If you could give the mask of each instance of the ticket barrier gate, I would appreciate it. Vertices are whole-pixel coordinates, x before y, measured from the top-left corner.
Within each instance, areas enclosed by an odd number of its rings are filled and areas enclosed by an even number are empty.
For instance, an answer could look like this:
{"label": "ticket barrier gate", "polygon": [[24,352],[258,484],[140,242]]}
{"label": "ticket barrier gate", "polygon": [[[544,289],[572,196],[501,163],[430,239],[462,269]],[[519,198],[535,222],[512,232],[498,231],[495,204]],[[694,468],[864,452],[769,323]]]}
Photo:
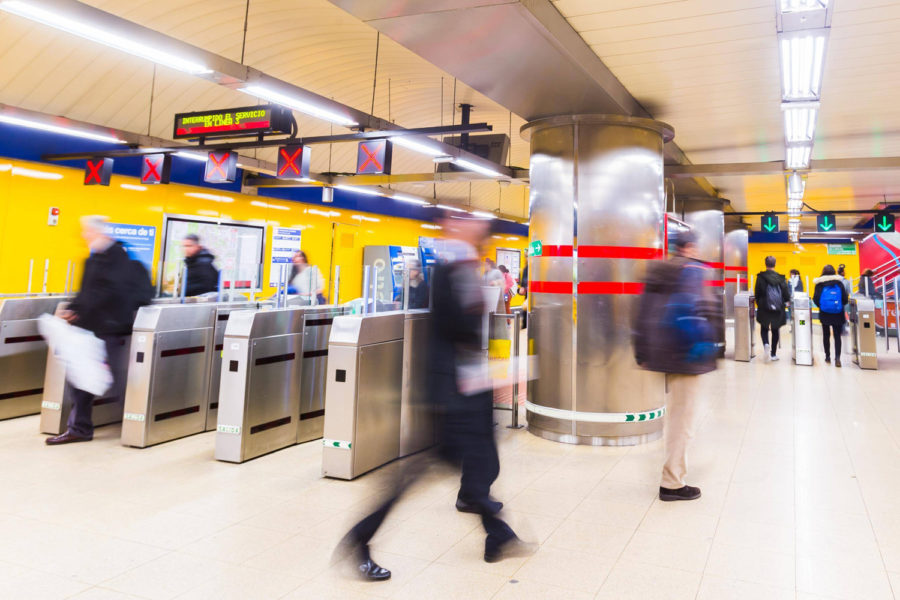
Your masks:
{"label": "ticket barrier gate", "polygon": [[214,329],[217,305],[213,303],[199,302],[188,304],[154,305],[143,307],[137,312],[130,351],[121,440],[123,445],[140,448],[205,431],[209,398],[209,372],[214,344]]}
{"label": "ticket barrier gate", "polygon": [[738,292],[734,297],[735,320],[734,325],[734,339],[735,343],[734,358],[737,361],[749,362],[755,355],[755,301],[751,292]]}
{"label": "ticket barrier gate", "polygon": [[406,311],[404,326],[402,377],[400,415],[400,435],[399,458],[418,452],[435,444],[435,424],[428,394],[428,357],[427,350],[429,341],[431,322],[430,310],[423,309]]}
{"label": "ticket barrier gate", "polygon": [[863,296],[855,295],[850,297],[850,319],[853,360],[861,369],[878,369],[876,345],[875,306],[874,300]]}
{"label": "ticket barrier gate", "polygon": [[70,299],[65,296],[13,296],[0,299],[0,419],[4,419],[40,413],[44,390],[44,379],[47,362],[47,345],[38,330],[38,318],[43,314],[53,314],[60,302]]}
{"label": "ticket barrier gate", "polygon": [[335,318],[330,337],[326,392],[326,408],[323,447],[323,476],[349,480],[398,458],[400,450],[404,331],[406,316],[405,312],[394,312],[365,315],[347,315]]}
{"label": "ticket barrier gate", "polygon": [[813,364],[811,302],[807,293],[795,291],[791,302],[792,336],[792,354],[795,364],[809,366]]}
{"label": "ticket barrier gate", "polygon": [[233,313],[225,333],[218,422],[214,457],[219,460],[239,463],[288,446],[322,437],[324,422],[324,380],[328,358],[328,340],[333,320],[346,312],[345,307],[324,305],[289,308],[254,312],[241,311]]}

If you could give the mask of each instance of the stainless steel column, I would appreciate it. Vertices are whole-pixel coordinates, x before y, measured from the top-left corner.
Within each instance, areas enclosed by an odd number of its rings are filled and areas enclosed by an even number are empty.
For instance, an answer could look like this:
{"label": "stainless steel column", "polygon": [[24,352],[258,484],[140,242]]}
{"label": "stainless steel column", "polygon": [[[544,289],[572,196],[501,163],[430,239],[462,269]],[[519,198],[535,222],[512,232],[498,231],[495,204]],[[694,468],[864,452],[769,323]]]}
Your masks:
{"label": "stainless steel column", "polygon": [[726,217],[725,222],[724,253],[725,277],[725,320],[731,320],[735,319],[734,298],[738,292],[749,291],[748,270],[747,263],[749,234],[747,226],[742,223],[734,217]]}
{"label": "stainless steel column", "polygon": [[664,380],[660,374],[641,370],[634,362],[631,340],[631,322],[648,261],[663,258],[664,215],[663,142],[674,137],[670,126],[653,120],[606,115],[576,115],[545,118],[525,125],[521,131],[531,144],[530,197],[531,207],[530,240],[538,255],[530,259],[529,353],[537,354],[537,373],[529,373],[527,416],[529,431],[546,438],[569,443],[620,445],[643,443],[661,436],[664,411]]}
{"label": "stainless steel column", "polygon": [[714,295],[722,308],[722,319],[715,324],[720,357],[724,356],[725,344],[725,276],[724,249],[725,226],[723,209],[731,203],[725,199],[710,197],[684,197],[675,199],[676,213],[692,228],[692,232],[697,236],[698,258],[706,263],[711,271],[706,280],[708,291]]}

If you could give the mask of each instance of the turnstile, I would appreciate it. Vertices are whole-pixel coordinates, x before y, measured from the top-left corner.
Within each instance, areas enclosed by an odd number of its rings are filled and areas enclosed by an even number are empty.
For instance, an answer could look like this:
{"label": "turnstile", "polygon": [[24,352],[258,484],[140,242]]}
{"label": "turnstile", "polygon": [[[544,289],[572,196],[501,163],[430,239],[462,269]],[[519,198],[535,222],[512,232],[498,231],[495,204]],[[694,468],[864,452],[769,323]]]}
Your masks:
{"label": "turnstile", "polygon": [[209,396],[209,377],[217,304],[200,302],[192,304],[181,304],[141,307],[135,321],[130,352],[121,441],[124,446],[144,447],[205,431]]}
{"label": "turnstile", "polygon": [[855,295],[850,297],[850,314],[851,336],[853,359],[862,369],[878,369],[876,345],[875,306],[874,300],[861,295]]}
{"label": "turnstile", "polygon": [[432,407],[428,393],[427,377],[428,371],[428,357],[427,350],[429,341],[431,322],[430,309],[407,311],[404,323],[402,390],[400,410],[400,437],[399,456],[403,457],[432,446],[435,441],[435,426]]}
{"label": "turnstile", "polygon": [[807,293],[795,291],[791,300],[792,338],[792,354],[795,364],[808,366],[813,364],[811,302]]}
{"label": "turnstile", "polygon": [[754,336],[755,326],[755,305],[754,298],[751,292],[740,292],[734,295],[734,339],[735,343],[734,358],[737,361],[749,362],[755,355],[755,340]]}
{"label": "turnstile", "polygon": [[209,431],[216,430],[217,424],[222,358],[224,350],[224,338],[231,313],[240,310],[257,310],[265,306],[272,306],[272,303],[260,303],[245,301],[247,302],[225,302],[216,304],[216,314],[214,330],[214,343],[210,364],[208,406],[205,429]]}
{"label": "turnstile", "polygon": [[406,313],[397,311],[370,315],[347,315],[334,318],[330,340],[327,374],[323,459],[323,472],[325,476],[349,480],[399,457],[401,430],[402,368]]}
{"label": "turnstile", "polygon": [[324,421],[324,385],[325,369],[328,358],[328,339],[333,319],[345,312],[345,308],[336,306],[310,306],[254,312],[241,311],[232,313],[224,339],[223,363],[215,451],[216,459],[231,462],[242,462],[282,448],[321,437]]}
{"label": "turnstile", "polygon": [[38,330],[38,318],[43,314],[53,314],[60,302],[70,299],[64,296],[27,296],[0,298],[0,419],[40,413],[47,362],[47,345]]}

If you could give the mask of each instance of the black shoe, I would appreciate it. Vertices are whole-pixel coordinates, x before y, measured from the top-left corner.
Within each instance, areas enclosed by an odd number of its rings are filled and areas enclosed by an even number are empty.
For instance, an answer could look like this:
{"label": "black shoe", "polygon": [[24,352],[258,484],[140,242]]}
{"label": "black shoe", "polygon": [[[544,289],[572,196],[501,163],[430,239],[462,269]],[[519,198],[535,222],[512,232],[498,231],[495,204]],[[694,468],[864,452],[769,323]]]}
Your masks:
{"label": "black shoe", "polygon": [[826,356],[825,359],[825,363],[830,363],[831,361],[830,357],[828,356]]}
{"label": "black shoe", "polygon": [[686,485],[677,489],[672,489],[661,487],[659,489],[659,499],[666,502],[675,501],[681,501],[694,500],[701,497],[701,491],[699,488]]}
{"label": "black shoe", "polygon": [[48,445],[59,445],[71,443],[92,441],[92,437],[80,436],[67,431],[60,435],[45,439],[45,443]]}
{"label": "black shoe", "polygon": [[835,362],[835,366],[837,367],[841,367],[842,365],[840,359],[836,359]]}
{"label": "black shoe", "polygon": [[485,562],[492,563],[500,561],[507,558],[530,556],[536,552],[537,548],[537,544],[527,543],[515,536],[495,548],[486,543],[484,558]]}
{"label": "black shoe", "polygon": [[[458,498],[456,502],[456,509],[460,512],[477,514],[481,514],[482,512],[481,508],[476,504],[467,502],[460,498]],[[503,506],[502,502],[491,500],[486,501],[486,507],[490,515],[499,513]]]}
{"label": "black shoe", "polygon": [[392,572],[380,566],[370,558],[367,558],[357,565],[357,572],[360,578],[367,581],[382,581],[389,580]]}

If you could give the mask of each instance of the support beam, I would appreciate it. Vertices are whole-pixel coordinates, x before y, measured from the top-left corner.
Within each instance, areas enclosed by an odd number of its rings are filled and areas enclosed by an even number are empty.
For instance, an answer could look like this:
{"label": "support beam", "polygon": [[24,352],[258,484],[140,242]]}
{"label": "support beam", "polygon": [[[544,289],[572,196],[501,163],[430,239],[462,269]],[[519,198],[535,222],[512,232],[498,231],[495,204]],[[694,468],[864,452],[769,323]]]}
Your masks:
{"label": "support beam", "polygon": [[[666,177],[677,179],[708,177],[748,176],[757,175],[778,175],[782,176],[788,174],[791,170],[785,169],[783,161],[769,161],[771,162],[706,164],[694,165],[666,165],[665,169]],[[797,169],[801,173],[891,170],[900,169],[900,157],[873,157],[871,158],[845,158],[812,160],[808,169]]]}

